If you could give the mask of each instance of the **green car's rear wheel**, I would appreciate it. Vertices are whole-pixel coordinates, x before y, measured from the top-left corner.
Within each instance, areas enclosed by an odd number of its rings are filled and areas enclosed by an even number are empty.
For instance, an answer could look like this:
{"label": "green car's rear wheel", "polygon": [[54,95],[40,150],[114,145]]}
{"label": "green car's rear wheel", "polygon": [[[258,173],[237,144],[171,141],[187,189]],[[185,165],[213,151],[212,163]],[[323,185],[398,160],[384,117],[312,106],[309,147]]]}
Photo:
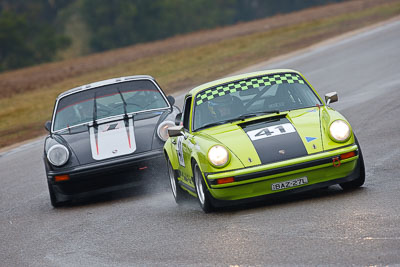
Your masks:
{"label": "green car's rear wheel", "polygon": [[359,157],[357,161],[356,171],[358,172],[358,177],[354,180],[349,182],[341,183],[340,186],[341,186],[343,190],[351,190],[360,187],[364,184],[365,180],[365,167],[362,152],[360,146],[356,137],[355,136],[355,141],[358,147]]}
{"label": "green car's rear wheel", "polygon": [[179,186],[177,177],[174,172],[171,164],[169,160],[167,160],[168,175],[169,177],[171,188],[174,198],[177,204],[178,204],[182,203],[185,197],[185,193],[183,189]]}
{"label": "green car's rear wheel", "polygon": [[210,201],[210,195],[204,181],[203,176],[196,162],[193,167],[194,175],[194,180],[199,203],[201,208],[202,208],[205,213],[211,212],[213,209],[213,207]]}

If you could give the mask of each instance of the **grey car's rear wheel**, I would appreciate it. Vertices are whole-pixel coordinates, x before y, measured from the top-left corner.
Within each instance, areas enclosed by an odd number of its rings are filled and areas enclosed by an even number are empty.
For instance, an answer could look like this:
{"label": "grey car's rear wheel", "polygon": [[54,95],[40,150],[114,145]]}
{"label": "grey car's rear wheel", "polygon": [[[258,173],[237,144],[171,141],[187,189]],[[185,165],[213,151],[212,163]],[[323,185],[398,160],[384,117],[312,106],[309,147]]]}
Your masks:
{"label": "grey car's rear wheel", "polygon": [[349,182],[341,183],[340,186],[341,186],[343,190],[351,190],[360,187],[364,184],[365,180],[365,167],[364,163],[363,156],[360,146],[356,137],[355,136],[355,141],[358,147],[359,157],[357,161],[356,172],[358,173],[358,177],[354,180]]}
{"label": "grey car's rear wheel", "polygon": [[171,188],[174,198],[177,204],[181,204],[185,198],[185,193],[183,189],[179,186],[177,177],[175,173],[169,160],[167,160],[168,175],[169,177]]}
{"label": "grey car's rear wheel", "polygon": [[194,176],[194,180],[199,203],[204,212],[207,213],[211,212],[213,209],[213,207],[210,201],[211,196],[210,195],[204,181],[203,176],[196,162],[193,167]]}

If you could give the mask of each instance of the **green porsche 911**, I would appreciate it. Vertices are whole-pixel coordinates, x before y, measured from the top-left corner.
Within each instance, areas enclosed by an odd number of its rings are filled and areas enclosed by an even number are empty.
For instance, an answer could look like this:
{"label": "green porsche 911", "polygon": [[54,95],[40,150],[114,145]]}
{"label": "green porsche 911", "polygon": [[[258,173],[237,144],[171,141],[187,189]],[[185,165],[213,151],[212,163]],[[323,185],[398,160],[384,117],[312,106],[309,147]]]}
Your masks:
{"label": "green porsche 911", "polygon": [[353,189],[363,185],[365,178],[364,162],[360,147],[349,123],[340,113],[331,108],[329,104],[338,100],[336,92],[325,95],[325,103],[303,76],[297,71],[285,69],[249,73],[226,78],[201,85],[193,89],[185,96],[183,112],[177,115],[175,123],[177,126],[168,128],[169,138],[163,147],[168,166],[170,181],[174,198],[178,204],[189,194],[198,198],[201,207],[206,213],[216,207],[262,199],[273,195],[293,193],[338,184],[344,189]]}

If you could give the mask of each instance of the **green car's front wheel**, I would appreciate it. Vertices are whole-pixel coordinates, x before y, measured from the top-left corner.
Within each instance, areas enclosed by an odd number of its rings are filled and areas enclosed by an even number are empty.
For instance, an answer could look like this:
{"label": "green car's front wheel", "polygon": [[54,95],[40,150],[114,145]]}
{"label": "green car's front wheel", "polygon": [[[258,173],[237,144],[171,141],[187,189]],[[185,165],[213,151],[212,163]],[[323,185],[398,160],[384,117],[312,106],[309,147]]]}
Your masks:
{"label": "green car's front wheel", "polygon": [[343,190],[352,190],[362,186],[364,184],[365,180],[365,168],[363,156],[361,149],[361,148],[356,137],[355,136],[355,141],[358,147],[359,155],[359,157],[357,163],[356,170],[358,173],[358,175],[356,179],[352,181],[343,183],[340,184]]}
{"label": "green car's front wheel", "polygon": [[185,197],[184,195],[185,193],[181,187],[179,186],[177,177],[174,172],[171,164],[169,160],[167,160],[168,175],[169,177],[171,188],[174,198],[177,204],[181,204],[183,201]]}
{"label": "green car's front wheel", "polygon": [[194,180],[199,203],[201,208],[202,208],[205,213],[211,212],[213,209],[213,207],[210,201],[210,196],[204,181],[203,176],[196,162],[193,167],[194,175]]}

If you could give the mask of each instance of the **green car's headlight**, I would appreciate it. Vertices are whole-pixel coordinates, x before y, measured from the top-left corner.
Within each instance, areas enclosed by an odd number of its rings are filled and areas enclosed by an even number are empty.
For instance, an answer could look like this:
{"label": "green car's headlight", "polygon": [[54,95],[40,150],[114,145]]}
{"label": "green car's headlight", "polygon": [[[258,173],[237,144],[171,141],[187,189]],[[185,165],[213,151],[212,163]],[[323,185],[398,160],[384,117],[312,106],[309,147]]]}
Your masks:
{"label": "green car's headlight", "polygon": [[228,163],[229,159],[229,153],[226,148],[220,145],[216,145],[212,147],[211,147],[208,152],[208,158],[212,165],[213,165],[216,167],[222,167],[226,165]]}
{"label": "green car's headlight", "polygon": [[58,167],[63,165],[68,161],[69,157],[69,150],[64,146],[60,144],[56,144],[49,149],[47,153],[47,157],[50,163],[53,165]]}
{"label": "green car's headlight", "polygon": [[351,131],[349,126],[345,121],[341,120],[334,120],[336,121],[332,122],[329,128],[330,136],[333,141],[340,142],[344,142],[348,140],[351,134]]}

